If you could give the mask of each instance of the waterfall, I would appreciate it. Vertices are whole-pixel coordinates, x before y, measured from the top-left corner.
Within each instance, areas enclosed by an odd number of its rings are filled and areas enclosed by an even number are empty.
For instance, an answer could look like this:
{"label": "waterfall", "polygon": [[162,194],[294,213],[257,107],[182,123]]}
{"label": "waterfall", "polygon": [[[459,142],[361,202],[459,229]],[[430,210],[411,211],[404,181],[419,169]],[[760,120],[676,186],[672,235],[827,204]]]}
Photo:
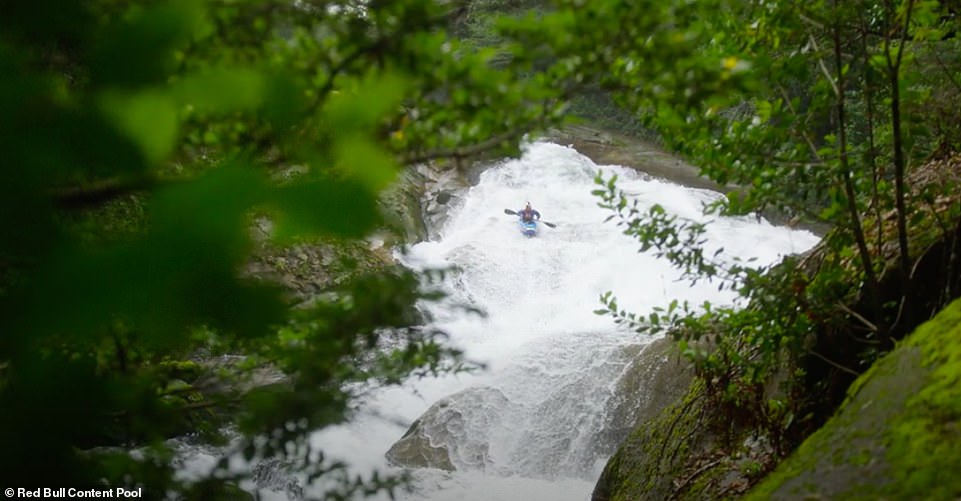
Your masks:
{"label": "waterfall", "polygon": [[[611,213],[597,206],[593,181],[598,170],[619,176],[619,186],[646,207],[656,203],[674,215],[703,222],[702,206],[721,195],[710,191],[683,187],[617,166],[600,167],[571,148],[541,141],[528,146],[520,159],[502,161],[484,171],[477,184],[459,198],[442,228],[435,228],[436,239],[415,245],[398,258],[412,268],[455,267],[447,278],[448,301],[427,306],[436,325],[451,334],[451,343],[464,350],[468,358],[484,363],[487,369],[475,374],[413,380],[403,386],[374,393],[356,422],[317,434],[316,443],[363,470],[369,468],[389,469],[383,454],[426,409],[439,402],[425,427],[432,445],[448,450],[452,472],[435,469],[414,469],[417,491],[402,498],[411,500],[514,501],[571,501],[588,499],[596,479],[617,444],[611,443],[609,429],[616,382],[638,347],[650,340],[616,327],[611,317],[594,315],[600,293],[613,290],[622,305],[642,314],[673,299],[730,303],[734,298],[710,283],[691,287],[667,262],[637,252],[638,244],[604,219]],[[759,264],[773,263],[784,254],[803,251],[818,241],[811,233],[773,226],[752,217],[717,218],[707,227],[708,249],[723,249],[721,257],[757,258]],[[520,210],[528,200],[556,229],[540,225],[537,237],[525,237],[504,209]],[[466,304],[486,311],[485,317],[467,313],[456,304]]]}
{"label": "waterfall", "polygon": [[[598,475],[629,426],[624,423],[624,397],[617,383],[650,338],[618,328],[610,317],[594,314],[600,294],[612,290],[622,306],[640,314],[672,301],[729,303],[735,298],[708,282],[691,287],[668,262],[638,252],[639,243],[622,234],[591,194],[598,170],[619,176],[618,186],[645,207],[659,203],[670,214],[703,222],[702,206],[721,196],[716,192],[679,186],[621,166],[598,166],[574,149],[542,141],[528,145],[521,158],[502,161],[484,170],[475,186],[455,197],[443,227],[430,229],[434,238],[397,253],[398,260],[413,269],[452,268],[443,285],[449,296],[442,302],[424,305],[434,325],[450,334],[450,342],[486,369],[474,373],[408,380],[403,386],[372,390],[350,423],[316,432],[310,441],[330,458],[344,460],[356,474],[399,471],[384,456],[416,419],[428,440],[432,463],[443,468],[413,468],[415,493],[400,493],[400,499],[441,501],[587,501]],[[722,249],[720,259],[755,257],[760,265],[774,262],[787,253],[804,251],[818,241],[815,235],[747,218],[715,218],[706,232],[708,250]],[[504,214],[504,209],[519,210],[528,200],[555,228],[540,225],[536,238],[522,236],[515,217]],[[260,472],[270,483],[257,482],[264,499],[288,499],[297,483],[272,472]],[[463,304],[485,311],[484,317],[464,310]],[[305,494],[319,494],[323,486],[312,486]]]}

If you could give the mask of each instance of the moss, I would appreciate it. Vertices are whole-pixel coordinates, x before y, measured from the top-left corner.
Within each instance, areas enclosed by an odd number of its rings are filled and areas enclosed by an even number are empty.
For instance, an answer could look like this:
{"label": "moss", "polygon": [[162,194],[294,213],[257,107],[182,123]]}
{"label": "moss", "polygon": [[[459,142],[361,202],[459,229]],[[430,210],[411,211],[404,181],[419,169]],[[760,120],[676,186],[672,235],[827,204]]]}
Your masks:
{"label": "moss", "polygon": [[694,448],[703,445],[704,434],[700,425],[700,399],[703,389],[700,384],[694,383],[685,397],[653,419],[635,429],[607,464],[594,494],[595,500],[626,501],[635,501],[639,499],[665,499],[671,495],[673,488],[673,480],[681,477],[681,473],[684,463]]}
{"label": "moss", "polygon": [[723,501],[727,499],[731,499],[731,496],[718,494],[719,486],[723,481],[725,477],[729,475],[732,465],[731,460],[726,460],[717,462],[703,470],[698,470],[690,475],[697,475],[696,479],[687,485],[681,484],[677,487],[679,491],[683,491],[683,495],[679,495],[676,499],[708,499],[714,501]]}
{"label": "moss", "polygon": [[837,499],[904,499],[949,500],[961,497],[961,480],[955,474],[961,470],[961,300],[954,302],[932,320],[922,326],[896,350],[879,361],[850,388],[847,400],[835,417],[803,443],[797,451],[748,495],[747,499],[795,499],[809,497]]}
{"label": "moss", "polygon": [[961,470],[961,302],[956,301],[934,319],[918,329],[908,343],[920,348],[924,357],[924,364],[933,369],[928,384],[916,395],[909,400],[904,415],[893,423],[888,434],[889,444],[887,459],[892,463],[896,478],[889,495],[899,499],[955,499],[961,495],[961,480],[956,473]]}

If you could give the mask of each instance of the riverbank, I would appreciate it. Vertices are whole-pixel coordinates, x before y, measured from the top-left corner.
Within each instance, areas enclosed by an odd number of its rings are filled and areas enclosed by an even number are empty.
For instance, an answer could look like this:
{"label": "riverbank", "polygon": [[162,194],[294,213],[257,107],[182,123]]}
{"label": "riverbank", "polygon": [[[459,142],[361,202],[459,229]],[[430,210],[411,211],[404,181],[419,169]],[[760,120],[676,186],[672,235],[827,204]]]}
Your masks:
{"label": "riverbank", "polygon": [[654,177],[664,179],[685,186],[724,192],[734,188],[720,185],[700,175],[698,168],[665,151],[653,142],[589,125],[568,125],[561,129],[549,132],[546,137],[560,144],[570,145],[599,165],[619,165],[632,168],[646,173]]}

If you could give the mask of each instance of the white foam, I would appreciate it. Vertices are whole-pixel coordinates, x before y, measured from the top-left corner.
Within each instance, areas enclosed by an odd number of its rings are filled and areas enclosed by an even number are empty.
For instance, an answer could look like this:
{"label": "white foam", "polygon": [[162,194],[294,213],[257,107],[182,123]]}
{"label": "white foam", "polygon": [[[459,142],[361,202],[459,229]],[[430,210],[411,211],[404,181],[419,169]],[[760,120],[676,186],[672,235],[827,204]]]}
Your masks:
{"label": "white foam", "polygon": [[[549,143],[530,144],[521,159],[506,161],[485,171],[439,231],[439,240],[413,246],[403,258],[412,267],[456,266],[461,270],[448,277],[450,300],[485,309],[487,318],[467,315],[443,305],[429,306],[437,323],[470,358],[489,364],[484,373],[408,381],[403,387],[375,391],[358,418],[349,424],[317,432],[312,440],[329,454],[349,462],[359,474],[374,469],[390,471],[383,454],[433,402],[466,388],[492,387],[507,398],[487,401],[482,426],[467,426],[461,431],[464,441],[488,444],[488,456],[479,464],[460,464],[464,470],[451,473],[428,469],[414,471],[418,493],[401,495],[401,499],[443,501],[570,501],[587,499],[606,458],[614,451],[591,451],[605,422],[604,411],[613,381],[627,363],[622,347],[648,341],[617,328],[610,317],[594,315],[600,293],[613,290],[624,307],[639,313],[677,300],[727,302],[733,299],[709,283],[691,288],[668,263],[637,252],[638,244],[611,223],[602,223],[610,213],[598,207],[593,179],[599,167],[573,149]],[[728,256],[757,257],[760,263],[771,263],[785,253],[803,251],[818,241],[814,235],[744,218],[718,220],[708,228],[709,246],[724,247]],[[619,187],[637,196],[643,206],[659,203],[670,213],[702,221],[701,206],[719,194],[649,179],[628,168],[604,166],[605,175],[618,174]],[[513,217],[503,213],[505,208],[519,210],[527,200],[558,228],[541,227],[537,238],[522,237]]]}

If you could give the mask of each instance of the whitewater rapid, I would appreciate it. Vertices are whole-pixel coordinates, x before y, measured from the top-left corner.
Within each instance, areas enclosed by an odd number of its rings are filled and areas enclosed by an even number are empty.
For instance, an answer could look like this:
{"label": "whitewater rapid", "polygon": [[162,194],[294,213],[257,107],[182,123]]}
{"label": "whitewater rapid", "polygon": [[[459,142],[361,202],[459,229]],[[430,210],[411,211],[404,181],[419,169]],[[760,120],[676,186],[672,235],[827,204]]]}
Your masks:
{"label": "whitewater rapid", "polygon": [[[460,442],[451,458],[458,470],[451,473],[433,469],[413,470],[417,492],[401,495],[401,499],[447,501],[581,501],[589,499],[593,485],[613,449],[597,451],[595,445],[605,425],[615,382],[630,361],[624,348],[651,341],[617,328],[610,317],[596,315],[600,294],[613,290],[621,305],[642,314],[673,299],[729,303],[733,298],[709,283],[692,287],[667,262],[637,252],[638,244],[605,219],[611,213],[598,207],[593,179],[599,171],[619,176],[619,188],[638,200],[643,208],[658,203],[670,214],[703,222],[702,207],[721,195],[710,191],[683,187],[619,166],[599,166],[573,149],[544,141],[527,146],[521,158],[497,163],[483,172],[477,184],[461,195],[434,239],[413,246],[397,257],[413,269],[455,267],[444,285],[450,297],[440,304],[426,305],[435,323],[468,358],[485,364],[487,369],[476,374],[413,380],[401,387],[374,392],[355,422],[316,434],[315,444],[352,464],[359,472],[374,468],[391,472],[383,454],[425,410],[438,400],[466,389],[485,389],[465,404],[478,407],[464,410],[464,423],[447,433]],[[755,257],[759,264],[773,263],[785,254],[806,250],[819,240],[814,234],[775,226],[752,217],[714,218],[707,231],[708,248],[724,248],[721,259]],[[519,210],[528,200],[555,228],[541,226],[537,238],[525,238],[505,209]],[[468,314],[453,304],[466,304],[486,311],[486,317]],[[484,452],[468,456],[463,451]]]}
{"label": "whitewater rapid", "polygon": [[[610,317],[595,315],[601,293],[613,291],[622,307],[641,314],[672,301],[730,303],[734,298],[707,282],[692,287],[666,262],[638,252],[638,243],[620,232],[591,193],[597,172],[619,175],[618,187],[638,200],[642,208],[659,203],[670,214],[703,222],[702,206],[720,197],[719,193],[680,186],[619,166],[599,166],[573,149],[544,141],[528,145],[521,158],[499,162],[484,170],[475,186],[456,196],[443,227],[431,229],[436,237],[395,254],[402,263],[414,269],[452,268],[443,285],[448,299],[424,306],[434,326],[450,334],[450,343],[487,368],[476,373],[410,380],[401,386],[371,391],[350,423],[314,433],[311,444],[324,450],[327,457],[346,461],[356,474],[366,476],[372,470],[399,472],[388,464],[384,454],[433,403],[462,391],[460,399],[447,407],[458,416],[430,439],[449,448],[455,472],[424,468],[412,470],[416,492],[399,494],[399,499],[415,501],[587,501],[603,466],[616,447],[608,437],[618,378],[627,370],[638,347],[651,339],[618,328]],[[819,240],[814,234],[775,226],[752,217],[714,218],[706,233],[708,249],[723,249],[720,259],[757,258],[758,264],[773,263],[785,254],[804,251]],[[556,229],[541,225],[538,237],[525,238],[506,209],[519,210],[528,200]],[[284,489],[260,490],[265,499],[287,499]],[[485,316],[467,313],[461,304],[484,310]],[[321,494],[320,486],[307,489],[307,494]]]}

